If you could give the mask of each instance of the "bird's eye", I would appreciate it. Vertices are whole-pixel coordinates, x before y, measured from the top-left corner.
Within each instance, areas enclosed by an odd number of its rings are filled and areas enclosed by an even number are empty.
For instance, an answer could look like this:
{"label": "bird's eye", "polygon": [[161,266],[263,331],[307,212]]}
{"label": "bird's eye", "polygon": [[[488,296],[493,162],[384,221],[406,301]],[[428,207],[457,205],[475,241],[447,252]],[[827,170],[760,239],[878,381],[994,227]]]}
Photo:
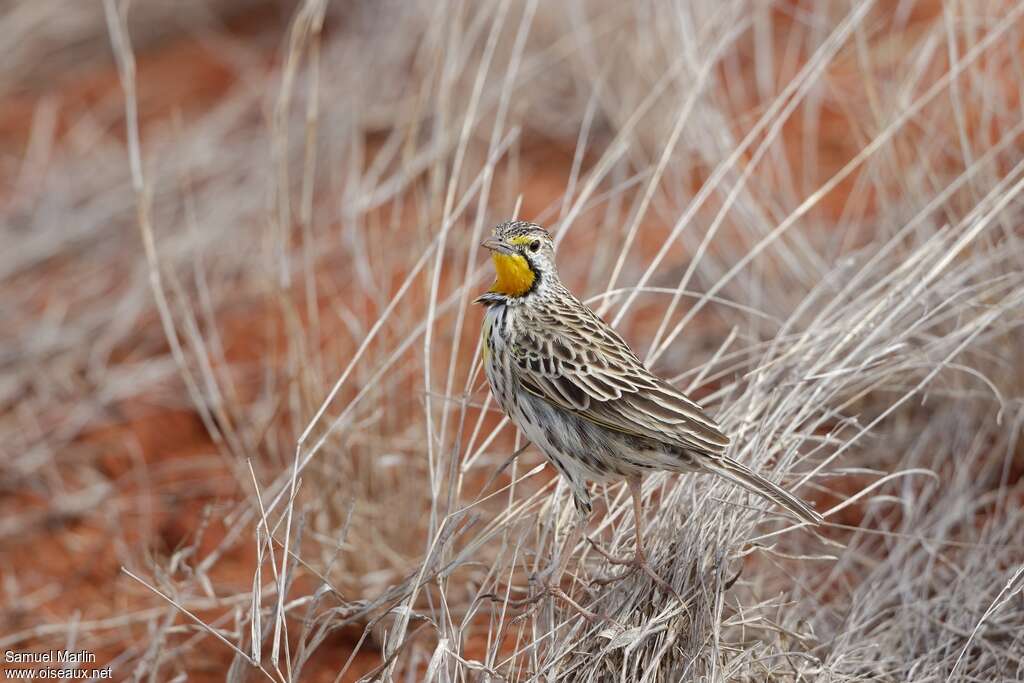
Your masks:
{"label": "bird's eye", "polygon": [[540,241],[536,240],[532,242],[531,242],[528,247],[530,251],[535,253],[536,252],[540,249]]}

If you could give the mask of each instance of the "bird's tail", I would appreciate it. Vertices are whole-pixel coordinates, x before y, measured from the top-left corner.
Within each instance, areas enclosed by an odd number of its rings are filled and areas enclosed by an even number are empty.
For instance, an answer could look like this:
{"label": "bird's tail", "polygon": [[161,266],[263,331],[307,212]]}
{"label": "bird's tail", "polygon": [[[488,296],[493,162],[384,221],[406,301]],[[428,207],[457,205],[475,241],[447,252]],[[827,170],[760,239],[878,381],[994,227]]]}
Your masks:
{"label": "bird's tail", "polygon": [[762,477],[738,462],[727,457],[720,456],[716,457],[706,457],[701,459],[705,469],[734,483],[755,494],[759,495],[794,514],[802,521],[815,525],[820,524],[824,521],[822,516],[797,497],[770,481]]}

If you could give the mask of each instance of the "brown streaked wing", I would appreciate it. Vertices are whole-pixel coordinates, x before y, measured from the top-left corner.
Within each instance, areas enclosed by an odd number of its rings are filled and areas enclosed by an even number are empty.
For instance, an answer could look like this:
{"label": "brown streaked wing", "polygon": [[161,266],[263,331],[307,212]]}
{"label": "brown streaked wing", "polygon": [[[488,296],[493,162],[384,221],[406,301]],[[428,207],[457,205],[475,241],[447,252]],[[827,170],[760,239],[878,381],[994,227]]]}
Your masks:
{"label": "brown streaked wing", "polygon": [[699,406],[670,384],[650,373],[614,330],[582,304],[575,301],[575,310],[561,316],[547,311],[538,312],[537,317],[523,316],[523,329],[511,347],[521,386],[531,393],[606,428],[712,454],[724,453],[730,441]]}

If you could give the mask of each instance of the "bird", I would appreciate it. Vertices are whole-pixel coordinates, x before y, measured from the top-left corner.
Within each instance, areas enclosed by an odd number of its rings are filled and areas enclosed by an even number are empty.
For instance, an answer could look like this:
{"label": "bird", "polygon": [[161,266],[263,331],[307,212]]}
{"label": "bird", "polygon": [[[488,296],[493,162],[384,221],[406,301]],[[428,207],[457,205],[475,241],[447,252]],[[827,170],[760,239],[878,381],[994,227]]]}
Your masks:
{"label": "bird", "polygon": [[635,546],[633,558],[616,562],[645,570],[657,579],[646,560],[641,529],[641,486],[644,476],[657,471],[715,474],[783,508],[805,524],[820,525],[822,516],[800,499],[727,455],[731,440],[699,405],[670,383],[651,373],[618,333],[563,284],[556,268],[554,242],[546,229],[534,222],[514,220],[499,224],[481,246],[490,252],[496,276],[490,289],[473,301],[486,307],[482,329],[482,362],[491,393],[502,410],[567,482],[582,519],[593,512],[588,482],[627,482],[633,505]]}

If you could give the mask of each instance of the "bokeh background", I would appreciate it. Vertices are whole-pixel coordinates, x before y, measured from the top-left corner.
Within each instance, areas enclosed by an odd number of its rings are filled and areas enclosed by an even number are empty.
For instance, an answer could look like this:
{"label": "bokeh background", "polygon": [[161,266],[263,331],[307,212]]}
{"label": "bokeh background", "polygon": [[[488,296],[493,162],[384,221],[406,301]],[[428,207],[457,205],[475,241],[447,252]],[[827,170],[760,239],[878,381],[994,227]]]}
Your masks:
{"label": "bokeh background", "polygon": [[[833,680],[1021,680],[1024,676],[1023,445],[1024,245],[1021,226],[1024,5],[994,0],[595,2],[367,2],[34,0],[0,6],[0,651],[89,649],[122,680]],[[617,327],[651,368],[697,396],[735,438],[733,455],[793,489],[827,515],[829,525],[812,533],[730,487],[697,477],[652,477],[645,492],[652,562],[680,595],[666,596],[641,575],[605,583],[614,570],[587,542],[559,550],[574,520],[569,496],[533,450],[511,459],[520,442],[490,401],[479,368],[479,311],[468,302],[489,283],[489,265],[477,245],[495,223],[514,216],[540,221],[556,234],[563,279]],[[612,553],[629,554],[632,519],[627,495],[604,487],[588,532]],[[566,602],[537,595],[535,578],[561,551],[574,554],[562,587],[576,602],[613,620],[591,625]]]}

